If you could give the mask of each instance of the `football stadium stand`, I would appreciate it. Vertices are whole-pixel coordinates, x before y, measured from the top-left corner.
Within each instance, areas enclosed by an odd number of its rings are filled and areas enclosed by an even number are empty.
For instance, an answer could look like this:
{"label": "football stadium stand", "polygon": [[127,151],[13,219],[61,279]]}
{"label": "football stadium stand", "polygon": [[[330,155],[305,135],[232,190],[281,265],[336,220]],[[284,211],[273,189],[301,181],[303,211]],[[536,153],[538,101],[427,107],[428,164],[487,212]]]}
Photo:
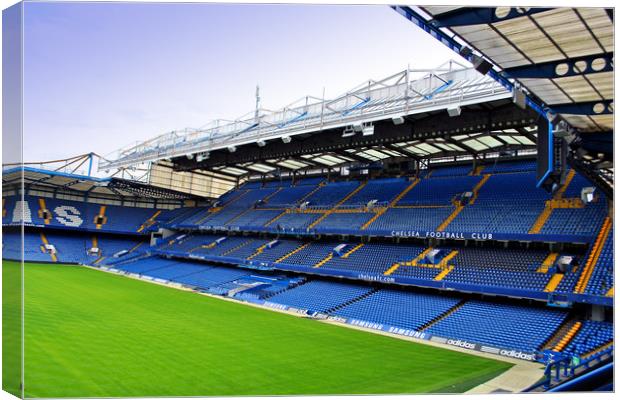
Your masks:
{"label": "football stadium stand", "polygon": [[[301,315],[512,358],[545,363],[550,377],[551,365],[580,368],[613,352],[613,168],[609,166],[611,151],[601,144],[584,146],[582,136],[564,144],[573,133],[567,120],[589,131],[608,126],[608,113],[575,119],[571,111],[586,105],[557,103],[559,122],[550,118],[533,96],[521,107],[512,82],[492,68],[480,75],[485,61],[441,30],[470,13],[460,9],[446,14],[439,8],[428,8],[425,15],[438,17],[433,23],[408,7],[395,6],[397,11],[472,61],[474,68],[446,66],[413,80],[410,69],[381,81],[372,81],[334,100],[308,104],[188,135],[163,135],[100,161],[100,169],[125,168],[151,162],[147,183],[119,178],[102,179],[40,169],[6,170],[3,175],[3,258],[49,263],[73,263],[208,294],[227,297]],[[165,166],[173,174],[185,174],[175,186],[158,175]]]}
{"label": "football stadium stand", "polygon": [[[253,181],[232,190],[210,205],[161,209],[123,206],[29,195],[22,199],[10,195],[3,199],[4,228],[3,249],[5,259],[21,259],[21,234],[13,228],[21,217],[25,220],[24,259],[31,261],[90,265],[159,282],[180,285],[196,290],[361,326],[534,361],[551,352],[588,359],[613,347],[613,324],[566,307],[575,302],[600,308],[613,299],[613,228],[604,196],[596,196],[587,204],[578,196],[589,183],[574,171],[564,187],[553,195],[536,188],[531,162],[490,164],[482,168],[460,167],[436,168],[417,177],[342,181],[320,177],[301,180]],[[540,301],[534,305],[502,300],[502,296]],[[476,297],[487,294],[500,296],[496,302]],[[540,242],[546,240],[564,245],[552,248]],[[507,237],[521,244],[508,246]],[[486,237],[469,235],[480,231]],[[333,281],[334,276],[348,281]]]}
{"label": "football stadium stand", "polygon": [[[566,184],[553,195],[536,188],[532,162],[509,162],[483,166],[434,168],[431,172],[408,178],[330,180],[327,176],[293,181],[249,181],[208,205],[188,207],[179,202],[175,208],[138,207],[29,194],[21,198],[14,195],[3,197],[3,258],[19,260],[22,256],[21,235],[16,226],[24,219],[23,256],[26,261],[83,264],[152,281],[181,286],[198,291],[357,326],[530,361],[575,357],[587,364],[613,351],[613,324],[601,316],[613,300],[613,229],[606,198],[597,194],[587,204],[580,195],[590,183],[572,169]],[[579,303],[594,308],[589,312],[569,306]],[[499,297],[493,301],[481,296],[489,294]]]}

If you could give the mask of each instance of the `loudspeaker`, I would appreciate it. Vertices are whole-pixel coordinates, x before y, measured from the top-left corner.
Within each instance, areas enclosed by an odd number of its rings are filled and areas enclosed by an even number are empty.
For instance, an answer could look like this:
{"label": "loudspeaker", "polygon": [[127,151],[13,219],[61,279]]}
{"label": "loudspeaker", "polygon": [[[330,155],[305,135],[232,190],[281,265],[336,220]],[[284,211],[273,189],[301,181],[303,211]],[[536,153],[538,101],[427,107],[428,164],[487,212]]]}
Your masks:
{"label": "loudspeaker", "polygon": [[473,58],[472,63],[475,69],[482,74],[485,75],[489,72],[493,65],[481,57],[474,55],[473,54]]}
{"label": "loudspeaker", "polygon": [[524,92],[520,89],[515,88],[514,90],[513,97],[513,101],[516,105],[522,109],[526,110],[526,97]]}

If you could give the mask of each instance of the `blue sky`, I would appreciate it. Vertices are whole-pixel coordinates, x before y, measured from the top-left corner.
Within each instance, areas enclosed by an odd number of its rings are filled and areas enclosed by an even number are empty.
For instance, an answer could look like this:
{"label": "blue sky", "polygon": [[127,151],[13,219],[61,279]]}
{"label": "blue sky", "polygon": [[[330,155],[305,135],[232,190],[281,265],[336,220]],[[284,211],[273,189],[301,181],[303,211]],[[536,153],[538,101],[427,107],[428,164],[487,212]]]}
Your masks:
{"label": "blue sky", "polygon": [[320,97],[324,86],[329,99],[370,78],[381,78],[404,69],[408,64],[416,68],[433,68],[456,55],[386,6],[257,5],[129,3],[25,3],[24,22],[24,159],[30,161],[55,159],[92,151],[103,155],[133,142],[148,139],[158,134],[186,127],[198,127],[216,118],[232,119],[254,109],[254,86],[261,85],[262,106],[272,109],[281,107],[307,94]]}

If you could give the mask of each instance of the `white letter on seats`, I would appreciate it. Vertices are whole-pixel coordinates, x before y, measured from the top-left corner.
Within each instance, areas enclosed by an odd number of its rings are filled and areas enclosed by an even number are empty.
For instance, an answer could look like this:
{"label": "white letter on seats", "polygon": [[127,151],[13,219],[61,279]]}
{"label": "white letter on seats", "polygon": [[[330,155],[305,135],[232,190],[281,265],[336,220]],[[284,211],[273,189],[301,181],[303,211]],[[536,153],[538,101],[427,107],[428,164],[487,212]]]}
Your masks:
{"label": "white letter on seats", "polygon": [[[16,202],[15,207],[13,213],[13,223],[32,223],[32,219],[30,207],[28,202],[20,200]],[[22,220],[23,217],[23,222]]]}
{"label": "white letter on seats", "polygon": [[66,226],[73,227],[79,227],[83,222],[79,210],[72,206],[68,206],[59,206],[54,209],[54,211],[57,215],[56,214],[56,219],[62,224]]}

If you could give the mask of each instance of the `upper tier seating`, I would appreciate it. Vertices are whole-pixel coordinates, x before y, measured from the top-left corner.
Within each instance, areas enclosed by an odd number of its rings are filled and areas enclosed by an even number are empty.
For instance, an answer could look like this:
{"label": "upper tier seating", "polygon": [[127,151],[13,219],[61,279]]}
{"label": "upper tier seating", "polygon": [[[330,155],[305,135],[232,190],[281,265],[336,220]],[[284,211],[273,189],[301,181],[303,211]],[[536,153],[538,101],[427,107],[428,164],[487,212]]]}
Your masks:
{"label": "upper tier seating", "polygon": [[276,220],[269,224],[267,226],[276,230],[281,231],[304,231],[315,221],[321,216],[321,214],[315,213],[307,213],[291,212],[283,215]]}
{"label": "upper tier seating", "polygon": [[264,199],[275,193],[279,189],[275,188],[253,189],[242,189],[230,191],[220,198],[218,208],[211,210],[205,208],[193,215],[179,222],[178,226],[186,226],[197,225],[204,226],[223,227],[229,222],[234,223],[234,219],[240,216],[245,212],[264,201]]}
{"label": "upper tier seating", "polygon": [[354,191],[361,183],[358,181],[346,181],[344,182],[336,182],[328,183],[321,187],[305,200],[313,207],[326,207],[330,208],[343,199],[350,193]]}
{"label": "upper tier seating", "polygon": [[429,327],[427,331],[431,334],[451,338],[458,338],[476,343],[528,352],[533,352],[539,349],[559,327],[567,317],[566,312],[547,309],[533,308],[514,305],[496,304],[473,300],[466,303],[456,311]]}
{"label": "upper tier seating", "polygon": [[393,231],[420,231],[422,235],[426,232],[433,231],[453,212],[454,208],[451,206],[441,206],[443,207],[423,208],[393,208],[389,209],[378,218],[370,224],[366,230],[368,233],[379,232],[383,232],[389,234]]}
{"label": "upper tier seating", "polygon": [[489,164],[485,165],[485,166],[482,172],[484,174],[488,173],[492,174],[505,173],[517,172],[536,171],[537,167],[536,161],[518,161],[514,162],[501,162]]}
{"label": "upper tier seating", "polygon": [[209,245],[213,243],[217,240],[224,237],[228,240],[228,237],[221,235],[188,235],[183,238],[175,242],[170,248],[177,251],[190,252],[195,249],[201,246],[205,246]]}
{"label": "upper tier seating", "polygon": [[474,232],[497,233],[510,233],[527,234],[544,208],[544,204],[536,202],[523,202],[521,206],[514,204],[508,204],[486,203],[477,202],[473,205],[466,206],[448,226],[445,231],[454,232]]}
{"label": "upper tier seating", "polygon": [[208,248],[209,247],[202,246],[194,249],[192,252],[196,254],[212,255],[217,256],[228,256],[232,252],[237,249],[254,243],[260,243],[260,241],[256,239],[252,238],[238,237],[228,237],[219,243]]}
{"label": "upper tier seating", "polygon": [[597,232],[597,228],[600,226],[607,215],[607,204],[603,199],[599,199],[599,202],[588,204],[583,208],[554,209],[540,232],[546,234],[586,235],[595,236]]}
{"label": "upper tier seating", "polygon": [[288,179],[274,180],[268,181],[263,184],[263,187],[268,188],[289,187],[290,187],[292,183],[292,179]]}
{"label": "upper tier seating", "polygon": [[444,177],[436,178],[432,177],[421,181],[400,200],[396,205],[449,205],[454,196],[466,192],[471,191],[482,178],[481,176],[459,176],[457,177]]}
{"label": "upper tier seating", "polygon": [[246,239],[236,246],[236,247],[226,251],[226,257],[231,257],[236,258],[242,261],[242,262],[256,252],[259,247],[266,245],[272,240],[268,239]]}
{"label": "upper tier seating", "polygon": [[309,185],[312,186],[316,186],[325,181],[325,177],[320,176],[318,177],[298,178],[296,181],[296,185],[294,186],[305,186]]}
{"label": "upper tier seating", "polygon": [[[128,233],[136,233],[145,222],[159,210],[151,208],[129,207],[65,200],[59,199],[27,196],[24,204],[13,199],[10,203],[12,209],[7,209],[7,218],[3,219],[3,223],[19,223],[19,220],[13,222],[13,214],[18,203],[25,208],[26,224],[32,224],[44,226],[107,232]],[[40,205],[39,198],[45,203],[45,208],[50,213],[47,221],[39,216]],[[95,220],[102,210],[103,206],[104,219],[102,224],[97,224]]]}
{"label": "upper tier seating", "polygon": [[[418,231],[421,235],[438,230],[456,234],[501,234],[503,239],[525,240],[524,235],[563,235],[555,240],[569,241],[571,236],[578,236],[581,242],[596,234],[596,228],[606,215],[607,201],[599,194],[594,202],[581,208],[561,208],[559,202],[552,202],[552,195],[536,186],[535,164],[531,162],[500,163],[478,167],[472,176],[468,165],[433,169],[430,177],[417,180],[410,178],[380,178],[361,182],[355,180],[317,183],[323,179],[318,177],[299,180],[295,186],[287,186],[290,182],[285,182],[283,187],[275,184],[248,183],[223,195],[212,209],[200,208],[193,212],[177,211],[173,226],[188,228],[192,227],[290,232],[351,233],[356,232],[390,236],[401,231]],[[582,187],[591,186],[583,176],[575,174],[562,195],[565,200],[579,197]],[[460,195],[472,192],[472,200],[463,202]],[[370,209],[365,207],[373,200],[378,208]],[[308,212],[297,209],[302,203],[309,208]],[[456,200],[463,206],[457,208]],[[356,211],[346,214],[341,211]]]}
{"label": "upper tier seating", "polygon": [[249,181],[247,182],[246,182],[240,186],[240,189],[259,189],[264,184],[260,181]]}
{"label": "upper tier seating", "polygon": [[593,187],[594,185],[583,176],[576,173],[568,186],[565,191],[563,197],[566,198],[581,198],[581,192],[584,187]]}
{"label": "upper tier seating", "polygon": [[550,194],[544,190],[536,187],[536,174],[527,172],[529,173],[522,173],[500,174],[491,175],[487,182],[479,189],[477,201],[479,203],[506,202],[514,204],[518,204],[524,200],[536,200],[543,201],[550,198]]}
{"label": "upper tier seating", "polygon": [[545,201],[550,199],[550,195],[542,189],[536,188],[536,177],[534,173],[511,173],[492,175],[480,189],[474,204],[467,205],[447,227],[445,231],[460,232],[515,233],[527,234],[545,207]]}
{"label": "upper tier seating", "polygon": [[304,186],[287,187],[277,191],[274,195],[269,198],[264,207],[288,207],[292,206],[296,204],[303,198],[308,195],[311,191],[315,189],[315,186],[303,185]]}
{"label": "upper tier seating", "polygon": [[358,230],[362,225],[373,217],[375,213],[367,212],[361,212],[359,213],[333,213],[329,215],[318,224],[315,228],[316,232],[326,231],[326,232],[346,229],[353,230]]}
{"label": "upper tier seating", "polygon": [[445,177],[464,176],[469,175],[472,171],[472,167],[469,163],[468,165],[457,166],[453,167],[448,167],[434,168],[429,171],[430,173],[432,170],[432,177]]}
{"label": "upper tier seating", "polygon": [[381,179],[369,180],[363,188],[344,202],[344,205],[351,206],[365,206],[370,200],[376,200],[378,204],[386,205],[407,187],[410,182],[403,178],[391,178],[389,179]]}
{"label": "upper tier seating", "polygon": [[275,218],[282,213],[282,210],[271,210],[251,209],[240,214],[226,223],[226,226],[238,228],[242,230],[262,230],[267,223]]}

